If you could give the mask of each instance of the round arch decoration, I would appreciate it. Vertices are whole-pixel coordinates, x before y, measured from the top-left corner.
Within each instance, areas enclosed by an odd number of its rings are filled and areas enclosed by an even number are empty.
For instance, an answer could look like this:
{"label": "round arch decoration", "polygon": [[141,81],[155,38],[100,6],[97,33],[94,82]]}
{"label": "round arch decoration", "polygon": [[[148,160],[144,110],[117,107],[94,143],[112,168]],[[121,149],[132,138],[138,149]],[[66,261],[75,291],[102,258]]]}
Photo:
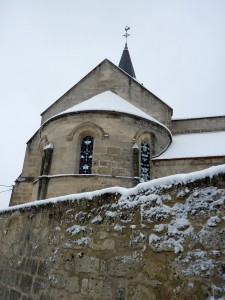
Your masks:
{"label": "round arch decoration", "polygon": [[75,135],[85,134],[88,132],[93,132],[98,135],[103,139],[104,139],[109,136],[103,129],[103,128],[96,124],[91,122],[85,122],[75,127],[66,138],[68,141],[72,141]]}
{"label": "round arch decoration", "polygon": [[150,131],[144,130],[140,130],[134,135],[134,139],[135,143],[139,144],[142,142],[140,141],[145,141],[150,143],[152,151],[152,156],[156,155],[155,154],[155,147],[157,139],[154,133]]}

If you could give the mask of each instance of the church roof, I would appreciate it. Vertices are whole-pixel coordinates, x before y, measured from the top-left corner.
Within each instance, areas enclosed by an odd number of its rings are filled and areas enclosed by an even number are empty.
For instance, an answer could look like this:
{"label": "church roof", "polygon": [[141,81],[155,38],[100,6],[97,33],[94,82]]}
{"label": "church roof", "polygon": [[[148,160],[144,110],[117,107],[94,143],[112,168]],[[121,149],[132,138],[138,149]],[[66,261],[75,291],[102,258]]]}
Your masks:
{"label": "church roof", "polygon": [[[42,118],[44,118],[45,114],[52,108],[59,103],[62,99],[66,97],[77,88],[89,77],[94,76],[94,73],[101,68],[105,67],[107,64],[112,67],[112,70],[117,70],[119,71],[132,80],[143,90],[153,97],[154,100],[158,102],[158,101],[163,105],[165,105],[171,112],[173,111],[171,107],[155,95],[144,86],[137,81],[136,79],[119,67],[117,66],[109,60],[107,59],[105,59],[99,64],[85,76],[72,87],[46,109],[41,113]],[[65,101],[64,104],[64,105],[69,102],[67,101]],[[43,122],[44,122],[47,120],[45,119]]]}
{"label": "church roof", "polygon": [[118,112],[127,114],[143,118],[158,124],[162,126],[168,130],[166,131],[169,131],[167,127],[135,106],[119,96],[114,93],[110,91],[105,91],[105,92],[98,94],[97,95],[70,108],[54,116],[53,118],[66,114],[70,113],[88,111],[107,111]]}
{"label": "church roof", "polygon": [[120,60],[119,67],[120,68],[128,74],[134,78],[136,78],[136,77],[133,66],[129,52],[127,45],[127,43],[126,43]]}
{"label": "church roof", "polygon": [[221,156],[225,156],[225,132],[220,132],[200,133],[186,134],[174,135],[172,142],[166,151],[161,155],[155,158],[155,160],[161,160],[165,159],[166,160],[184,158],[210,157]]}

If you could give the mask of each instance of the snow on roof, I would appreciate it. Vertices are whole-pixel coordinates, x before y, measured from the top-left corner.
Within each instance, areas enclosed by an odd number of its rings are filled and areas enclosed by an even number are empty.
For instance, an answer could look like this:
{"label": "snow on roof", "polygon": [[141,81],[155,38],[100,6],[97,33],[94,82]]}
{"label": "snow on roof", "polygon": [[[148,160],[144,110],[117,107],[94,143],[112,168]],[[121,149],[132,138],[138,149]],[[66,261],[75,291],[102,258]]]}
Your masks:
{"label": "snow on roof", "polygon": [[164,125],[138,108],[119,96],[114,93],[110,91],[106,91],[104,92],[99,94],[91,98],[76,105],[71,108],[64,111],[55,116],[59,116],[65,114],[74,112],[89,111],[107,111],[120,112],[140,117],[149,120],[162,126],[167,129],[168,132],[170,130]]}
{"label": "snow on roof", "polygon": [[166,159],[183,158],[200,157],[223,156],[225,155],[225,131],[223,132],[203,133],[185,134],[177,135],[173,136],[172,142],[166,151],[161,155],[154,159]]}
{"label": "snow on roof", "polygon": [[44,148],[44,150],[50,149],[54,149],[54,145],[52,143],[48,143]]}

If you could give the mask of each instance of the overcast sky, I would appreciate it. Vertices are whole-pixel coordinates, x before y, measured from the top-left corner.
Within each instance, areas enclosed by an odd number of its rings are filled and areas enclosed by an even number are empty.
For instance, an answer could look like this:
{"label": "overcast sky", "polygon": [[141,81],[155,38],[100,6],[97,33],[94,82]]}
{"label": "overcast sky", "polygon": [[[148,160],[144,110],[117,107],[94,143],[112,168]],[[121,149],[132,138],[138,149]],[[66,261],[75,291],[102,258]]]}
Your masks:
{"label": "overcast sky", "polygon": [[[37,0],[0,0],[0,85],[1,113],[0,124],[1,128],[0,185],[11,185],[21,173],[25,151],[26,143],[38,128],[40,124],[40,113],[56,100],[98,64],[106,58],[118,65],[124,46],[124,40],[122,36],[126,25],[131,27],[128,45],[137,78],[152,92],[173,108],[175,118],[221,115],[225,114],[225,0],[116,0],[112,1],[102,0]],[[10,197],[9,192],[0,193],[0,207],[6,206]],[[0,186],[0,192],[9,189]]]}

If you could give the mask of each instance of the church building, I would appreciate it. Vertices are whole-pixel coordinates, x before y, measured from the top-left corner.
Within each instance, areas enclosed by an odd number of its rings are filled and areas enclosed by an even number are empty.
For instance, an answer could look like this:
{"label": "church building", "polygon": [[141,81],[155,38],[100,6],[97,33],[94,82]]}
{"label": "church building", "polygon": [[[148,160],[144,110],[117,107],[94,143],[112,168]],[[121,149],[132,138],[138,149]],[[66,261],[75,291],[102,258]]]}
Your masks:
{"label": "church building", "polygon": [[118,67],[107,59],[105,59],[41,114],[41,126],[28,142],[22,172],[20,176],[16,179],[11,198],[10,205],[15,205],[33,201],[37,199],[45,199],[75,193],[90,191],[115,186],[132,187],[141,182],[173,174],[186,173],[225,163],[225,116],[184,119],[172,119],[173,109],[137,81],[128,48],[126,44]]}

